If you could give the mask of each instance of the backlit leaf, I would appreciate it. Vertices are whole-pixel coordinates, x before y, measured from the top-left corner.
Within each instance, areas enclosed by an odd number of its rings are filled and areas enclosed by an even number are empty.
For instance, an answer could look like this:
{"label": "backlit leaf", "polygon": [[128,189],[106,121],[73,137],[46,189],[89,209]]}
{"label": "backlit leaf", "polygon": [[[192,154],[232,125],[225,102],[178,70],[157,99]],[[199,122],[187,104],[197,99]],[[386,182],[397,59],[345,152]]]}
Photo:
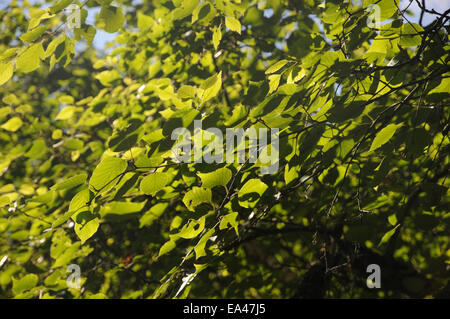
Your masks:
{"label": "backlit leaf", "polygon": [[226,186],[231,179],[232,175],[231,171],[227,168],[221,168],[217,170],[209,173],[198,173],[198,176],[201,178],[202,182],[202,187],[207,188],[212,188],[216,186]]}
{"label": "backlit leaf", "polygon": [[232,31],[236,32],[240,34],[241,34],[241,25],[239,21],[233,17],[226,17],[225,19],[225,23],[226,27]]}
{"label": "backlit leaf", "polygon": [[160,172],[156,172],[149,175],[148,175],[142,179],[140,186],[141,191],[149,195],[155,195],[156,193],[167,185],[169,181],[169,177],[166,173]]}
{"label": "backlit leaf", "polygon": [[112,157],[105,157],[97,166],[93,172],[89,182],[90,186],[96,191],[106,192],[112,188],[120,175],[126,170],[127,166],[127,162],[123,159]]}
{"label": "backlit leaf", "polygon": [[397,129],[403,125],[404,124],[389,124],[378,132],[373,141],[369,150],[369,152],[373,151],[377,149],[389,141],[395,133]]}

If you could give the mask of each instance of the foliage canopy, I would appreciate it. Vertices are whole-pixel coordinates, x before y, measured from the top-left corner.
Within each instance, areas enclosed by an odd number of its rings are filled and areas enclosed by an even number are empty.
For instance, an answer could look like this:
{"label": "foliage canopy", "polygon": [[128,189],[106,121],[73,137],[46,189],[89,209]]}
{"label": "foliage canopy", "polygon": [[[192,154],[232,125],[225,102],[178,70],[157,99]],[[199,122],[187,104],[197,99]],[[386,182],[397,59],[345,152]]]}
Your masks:
{"label": "foliage canopy", "polygon": [[[91,0],[85,1],[57,0],[44,3],[14,0],[1,12],[0,43],[0,298],[156,298],[215,297],[220,298],[353,297],[449,297],[450,244],[448,186],[450,61],[448,36],[450,11],[438,13],[416,1],[424,12],[435,15],[431,24],[412,23],[410,13],[393,0],[340,1],[246,0]],[[279,169],[274,174],[260,174],[261,163],[174,163],[171,159],[172,131],[180,126],[193,131],[193,121],[201,118],[204,128],[279,128]],[[379,264],[382,271],[382,289],[367,289],[367,265]],[[70,263],[81,267],[81,289],[68,288],[66,280]],[[92,44],[97,30],[117,34],[104,50],[96,50]],[[69,4],[80,6],[80,26],[71,30],[67,26]],[[378,29],[368,26],[373,3],[380,9]],[[97,13],[93,22],[88,17],[90,11]]]}

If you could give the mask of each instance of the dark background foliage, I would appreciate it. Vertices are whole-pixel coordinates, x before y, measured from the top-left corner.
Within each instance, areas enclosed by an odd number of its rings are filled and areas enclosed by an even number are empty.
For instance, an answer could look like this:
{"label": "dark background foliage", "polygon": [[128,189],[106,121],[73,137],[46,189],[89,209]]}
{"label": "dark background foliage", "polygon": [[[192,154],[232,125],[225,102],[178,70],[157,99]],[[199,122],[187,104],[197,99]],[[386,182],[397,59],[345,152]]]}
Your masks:
{"label": "dark background foliage", "polygon": [[[93,1],[75,2],[81,9],[81,28],[67,28],[69,1],[30,2],[13,0],[0,15],[0,298],[337,298],[448,297],[450,256],[448,182],[450,58],[448,38],[450,11],[437,11],[422,0],[400,4],[393,0],[370,1],[214,0]],[[172,131],[179,126],[193,131],[193,119],[203,120],[203,128],[280,128],[279,171],[262,176],[259,163],[174,163],[170,156]],[[367,265],[381,265],[381,289],[366,288]],[[66,286],[69,264],[79,264],[81,271],[81,290]],[[92,45],[96,32],[114,34],[113,40],[100,50]],[[379,25],[371,23],[373,4],[379,9]],[[409,8],[413,4],[420,9],[414,21]]]}

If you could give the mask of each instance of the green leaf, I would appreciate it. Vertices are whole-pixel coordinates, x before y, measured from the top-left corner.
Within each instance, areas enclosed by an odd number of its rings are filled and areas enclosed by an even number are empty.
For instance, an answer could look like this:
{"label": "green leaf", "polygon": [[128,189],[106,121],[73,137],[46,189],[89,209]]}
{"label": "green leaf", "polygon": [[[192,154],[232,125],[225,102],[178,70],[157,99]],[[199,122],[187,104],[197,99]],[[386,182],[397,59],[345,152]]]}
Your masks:
{"label": "green leaf", "polygon": [[103,193],[111,189],[115,184],[122,173],[126,170],[127,166],[127,162],[122,159],[114,157],[105,157],[97,166],[93,172],[89,183],[92,188],[96,191]]}
{"label": "green leaf", "polygon": [[58,12],[62,10],[68,6],[74,1],[72,0],[61,0],[56,3],[56,4],[51,7],[50,8],[50,12],[53,14]]}
{"label": "green leaf", "polygon": [[326,23],[330,24],[339,23],[342,18],[340,15],[339,6],[333,3],[329,3],[325,6],[325,10],[323,13],[322,20]]}
{"label": "green leaf", "polygon": [[108,215],[124,215],[136,213],[141,212],[145,205],[145,201],[139,202],[116,201],[114,201],[107,204],[102,208],[101,213],[101,217],[104,217]]}
{"label": "green leaf", "polygon": [[107,6],[111,4],[114,0],[96,0],[96,3],[97,1],[100,5],[104,6]]}
{"label": "green leaf", "polygon": [[213,31],[213,36],[212,38],[214,47],[217,52],[217,50],[219,45],[222,38],[222,34],[220,26],[219,27],[215,27]]}
{"label": "green leaf", "polygon": [[191,23],[193,23],[197,22],[206,25],[215,17],[217,12],[214,8],[210,3],[207,2],[195,8],[193,12],[192,11],[192,16]]}
{"label": "green leaf", "polygon": [[85,173],[83,173],[78,175],[71,177],[68,179],[52,186],[51,189],[56,191],[73,188],[84,183],[86,180],[88,175]]}
{"label": "green leaf", "polygon": [[60,254],[59,254],[53,258],[57,258],[52,266],[52,268],[56,268],[69,264],[74,258],[78,257],[76,252],[80,253],[80,249],[81,241],[74,245],[71,245],[71,241],[68,240],[68,237],[66,237],[68,242],[64,243],[59,243],[61,249]]}
{"label": "green leaf", "polygon": [[232,176],[232,171],[227,168],[221,168],[209,173],[198,173],[198,176],[201,178],[202,182],[202,187],[207,188],[212,188],[216,186],[226,186],[230,180]]}
{"label": "green leaf", "polygon": [[238,194],[239,204],[243,207],[247,208],[251,208],[255,207],[260,198],[267,189],[269,187],[265,183],[258,179],[249,179],[240,190]]}
{"label": "green leaf", "polygon": [[215,231],[214,228],[213,228],[203,235],[197,244],[194,248],[195,256],[196,254],[196,259],[198,259],[201,257],[206,256],[206,252],[205,249],[207,241],[212,237]]}
{"label": "green leaf", "polygon": [[17,280],[13,278],[13,285],[12,289],[14,294],[18,294],[31,289],[35,287],[37,285],[38,281],[38,276],[34,274],[28,274],[23,277]]}
{"label": "green leaf", "polygon": [[111,86],[115,80],[117,80],[121,78],[120,73],[116,70],[106,70],[96,75],[95,78],[99,80],[104,86]]}
{"label": "green leaf", "polygon": [[45,286],[55,286],[58,282],[62,276],[61,271],[59,270],[55,270],[51,275],[47,276],[47,277],[44,282]]}
{"label": "green leaf", "polygon": [[16,62],[16,69],[21,72],[28,73],[33,71],[37,69],[40,65],[40,61],[44,58],[45,54],[41,43],[36,43],[28,48],[17,57]]}
{"label": "green leaf", "polygon": [[162,245],[159,251],[158,256],[159,257],[168,253],[173,250],[176,246],[176,242],[174,240],[170,240],[168,241]]}
{"label": "green leaf", "polygon": [[82,39],[86,40],[89,45],[92,44],[93,41],[97,32],[97,29],[94,27],[90,25],[85,25],[80,28],[76,28],[74,29],[75,39],[78,41]]}
{"label": "green leaf", "polygon": [[202,203],[211,203],[212,201],[212,194],[211,189],[207,189],[198,187],[193,187],[190,191],[186,193],[183,199],[183,202],[189,210],[194,211],[196,206],[197,206]]}
{"label": "green leaf", "polygon": [[178,234],[175,234],[178,236],[185,239],[190,239],[194,238],[200,234],[203,230],[205,226],[205,215],[198,220],[196,220],[190,219],[188,222],[181,230]]}
{"label": "green leaf", "polygon": [[182,7],[186,9],[186,10],[191,12],[191,14],[198,5],[199,5],[200,1],[198,0],[183,0],[182,3]]}
{"label": "green leaf", "polygon": [[0,85],[2,85],[5,83],[12,77],[14,69],[12,62],[9,62],[5,63],[0,63]]}
{"label": "green leaf", "polygon": [[237,236],[238,235],[239,237],[238,230],[238,224],[237,220],[238,214],[236,211],[235,213],[231,213],[224,216],[222,218],[220,222],[219,228],[220,230],[227,229],[230,227],[232,227],[235,231]]}
{"label": "green leaf", "polygon": [[403,24],[400,31],[401,33],[400,42],[399,40],[399,45],[403,47],[409,47],[416,46],[420,45],[422,41],[422,37],[420,36],[419,32],[423,32],[424,30],[420,25],[413,23],[406,23],[408,24]]}
{"label": "green leaf", "polygon": [[55,228],[61,225],[71,218],[75,213],[75,211],[68,210],[64,215],[60,217],[55,221],[52,224],[52,228]]}
{"label": "green leaf", "polygon": [[241,34],[241,24],[238,20],[233,17],[226,17],[225,19],[225,23],[226,27],[232,31],[236,32],[240,34]]}
{"label": "green leaf", "polygon": [[395,213],[391,215],[388,218],[388,222],[393,226],[397,225],[398,220],[396,215]]}
{"label": "green leaf", "polygon": [[54,38],[48,45],[45,52],[44,58],[47,58],[51,56],[55,51],[58,46],[63,42],[64,42],[64,37],[56,37],[58,38]]}
{"label": "green leaf", "polygon": [[[148,297],[177,298],[260,296],[281,299],[292,289],[292,278],[301,278],[305,270],[290,266],[288,279],[273,283],[271,258],[284,265],[293,265],[298,255],[311,265],[323,251],[308,235],[289,232],[295,228],[316,229],[318,239],[359,243],[383,258],[398,235],[401,242],[394,256],[404,262],[401,270],[382,264],[385,282],[401,277],[400,286],[392,295],[440,297],[447,283],[441,274],[449,264],[446,227],[450,218],[448,203],[447,155],[450,142],[446,126],[450,87],[448,21],[427,26],[427,30],[402,18],[394,0],[324,1],[161,0],[157,1],[94,0],[13,1],[1,12],[0,93],[0,295],[15,298],[103,297],[144,298]],[[196,120],[202,120],[203,136],[200,146],[211,155],[226,152],[212,142],[214,133],[221,131],[236,152],[236,136],[242,128],[247,135],[240,145],[248,148],[255,128],[259,155],[230,163],[200,163],[191,147],[199,137]],[[68,264],[81,265],[83,289],[67,289]],[[66,23],[70,4],[79,5],[82,25],[71,30]],[[190,161],[162,167],[182,143]],[[264,256],[243,241],[265,234],[278,234],[264,240]],[[90,44],[99,26],[113,33],[101,48]],[[375,4],[381,10],[380,27],[374,27],[366,4]],[[35,287],[20,288],[17,280],[30,273],[38,277]],[[326,252],[336,266],[346,247],[336,245]],[[328,289],[337,298],[347,295],[337,286],[349,283],[331,280]],[[418,263],[423,283],[408,283]],[[406,220],[398,208],[414,195]],[[352,294],[357,298],[371,293],[358,288]],[[329,231],[336,221],[343,230],[337,234]],[[276,163],[268,170],[268,156]],[[282,240],[286,251],[277,251]],[[247,278],[260,280],[254,286]],[[299,290],[301,298],[311,293]],[[361,220],[349,217],[362,213]]]}
{"label": "green leaf", "polygon": [[168,203],[157,203],[148,210],[140,219],[140,225],[139,227],[141,228],[145,226],[149,226],[163,214],[166,209],[168,205]]}
{"label": "green leaf", "polygon": [[35,202],[42,203],[47,205],[51,204],[54,199],[55,199],[56,195],[54,191],[49,191],[47,192],[32,198],[30,201]]}
{"label": "green leaf", "polygon": [[9,204],[10,202],[11,201],[9,196],[5,195],[1,196],[0,197],[0,207],[2,207]]}
{"label": "green leaf", "polygon": [[141,12],[138,12],[137,17],[137,24],[140,31],[144,31],[150,28],[154,23],[154,21],[152,17],[146,15]]}
{"label": "green leaf", "polygon": [[57,120],[67,120],[73,118],[74,114],[79,110],[79,108],[72,106],[66,106],[59,112],[55,118]]}
{"label": "green leaf", "polygon": [[400,225],[399,223],[397,226],[396,226],[392,229],[384,234],[379,243],[378,246],[379,247],[383,244],[389,241],[390,238],[394,235],[396,230]]}
{"label": "green leaf", "polygon": [[148,195],[154,195],[159,191],[165,187],[169,182],[169,176],[167,173],[161,172],[155,172],[143,178],[141,182],[140,187],[141,191]]}
{"label": "green leaf", "polygon": [[194,98],[197,91],[197,88],[193,86],[187,85],[183,85],[178,89],[177,93],[178,97],[183,98]]}
{"label": "green leaf", "polygon": [[371,152],[377,149],[389,141],[395,133],[397,129],[403,125],[404,124],[390,124],[388,125],[378,132],[373,141],[369,150],[369,152]]}
{"label": "green leaf", "polygon": [[82,242],[83,243],[88,239],[94,235],[97,231],[99,227],[99,219],[92,214],[92,213],[88,211],[84,211],[75,214],[73,218],[75,221],[75,232]]}
{"label": "green leaf", "polygon": [[25,42],[32,42],[39,38],[46,30],[47,29],[46,26],[40,26],[38,27],[37,27],[32,30],[25,33],[21,36],[20,37],[21,40]]}
{"label": "green leaf", "polygon": [[84,144],[84,143],[82,140],[70,138],[70,139],[65,140],[64,143],[65,148],[69,149],[70,150],[80,150],[83,148]]}
{"label": "green leaf", "polygon": [[265,71],[265,74],[271,74],[276,72],[286,65],[289,61],[287,60],[280,60],[274,64]]}
{"label": "green leaf", "polygon": [[285,166],[285,168],[284,179],[286,184],[288,184],[299,177],[299,171],[301,169],[297,166],[293,166],[292,168],[289,164]]}
{"label": "green leaf", "polygon": [[0,127],[6,130],[11,132],[15,132],[21,127],[23,123],[21,119],[18,117],[14,117],[10,119]]}
{"label": "green leaf", "polygon": [[7,106],[3,107],[1,107],[0,110],[0,118],[4,118],[5,117],[9,114],[10,114],[12,110],[11,107]]}
{"label": "green leaf", "polygon": [[84,189],[76,194],[72,199],[69,205],[69,211],[73,212],[77,212],[81,209],[86,207],[86,210],[88,206],[87,204],[91,199],[91,195],[92,195],[89,189]]}
{"label": "green leaf", "polygon": [[443,93],[448,94],[450,91],[450,77],[447,77],[442,79],[439,85],[432,89],[429,93],[430,94],[439,93]]}
{"label": "green leaf", "polygon": [[185,18],[192,14],[193,12],[199,4],[201,2],[198,0],[183,0],[181,6],[180,6],[174,10],[173,11],[173,19],[176,20],[184,19]]}
{"label": "green leaf", "polygon": [[119,29],[123,27],[125,21],[125,17],[122,9],[119,7],[110,6],[110,7],[103,6],[100,12],[98,19],[98,27],[104,30],[109,33],[116,33]]}
{"label": "green leaf", "polygon": [[273,74],[268,77],[269,81],[269,90],[268,94],[270,94],[272,93],[278,88],[281,77],[281,75],[279,74]]}
{"label": "green leaf", "polygon": [[216,96],[219,92],[221,88],[222,82],[222,71],[221,71],[217,74],[212,76],[204,81],[200,87],[200,93],[201,99],[204,103],[205,102]]}
{"label": "green leaf", "polygon": [[34,141],[31,148],[24,154],[24,156],[32,159],[36,159],[43,158],[44,156],[47,152],[47,147],[44,139],[41,138]]}
{"label": "green leaf", "polygon": [[60,97],[59,97],[58,101],[61,103],[66,104],[73,104],[74,102],[74,98],[72,96],[68,95],[64,95]]}
{"label": "green leaf", "polygon": [[15,48],[10,48],[5,50],[5,51],[0,54],[0,61],[8,59],[12,57],[19,51],[20,47],[13,47]]}
{"label": "green leaf", "polygon": [[[398,9],[395,1],[389,0],[363,0],[363,4],[365,8],[368,8],[370,4],[376,4],[380,10],[380,22],[384,21],[393,16],[397,10]],[[372,9],[373,13],[374,9]]]}

